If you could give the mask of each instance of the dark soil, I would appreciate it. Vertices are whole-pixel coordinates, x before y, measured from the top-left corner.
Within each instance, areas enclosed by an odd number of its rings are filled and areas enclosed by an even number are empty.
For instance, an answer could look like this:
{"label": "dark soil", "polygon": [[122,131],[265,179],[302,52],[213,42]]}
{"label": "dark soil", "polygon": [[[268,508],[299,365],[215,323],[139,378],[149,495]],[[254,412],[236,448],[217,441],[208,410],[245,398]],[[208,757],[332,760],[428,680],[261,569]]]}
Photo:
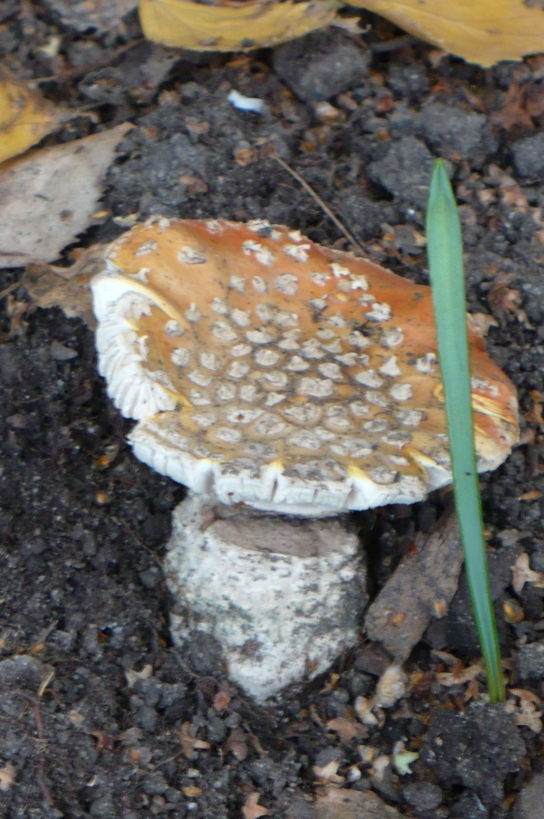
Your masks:
{"label": "dark soil", "polygon": [[[361,760],[357,737],[343,742],[326,723],[337,716],[352,719],[355,696],[370,693],[388,661],[365,642],[326,676],[259,708],[228,684],[216,645],[200,635],[183,651],[172,648],[168,632],[169,597],[159,568],[173,508],[184,496],[184,489],[137,462],[124,441],[130,427],[113,408],[98,375],[92,333],[79,321],[66,319],[60,311],[34,309],[22,286],[2,297],[0,332],[0,815],[9,819],[104,817],[108,819],[135,819],[164,814],[174,819],[238,819],[250,792],[274,819],[315,819],[315,768],[336,759],[347,788],[376,791],[402,815],[433,819],[505,819],[514,815],[516,795],[543,764],[542,735],[516,723],[502,706],[488,706],[473,686],[469,703],[466,686],[440,687],[435,674],[447,669],[433,649],[448,650],[467,664],[479,654],[464,580],[447,617],[436,622],[413,652],[407,670],[418,674],[408,696],[362,742],[389,756],[398,739],[421,754],[410,775],[375,777]],[[244,56],[181,53],[143,43],[135,14],[115,31],[83,30],[54,3],[7,1],[0,11],[0,47],[7,65],[24,78],[51,77],[40,85],[50,100],[73,107],[92,105],[93,119],[83,113],[45,143],[69,140],[129,119],[135,126],[121,144],[103,196],[108,219],[81,238],[84,245],[110,240],[123,230],[112,219],[138,213],[245,220],[260,217],[300,229],[314,240],[347,250],[350,245],[318,205],[270,155],[273,150],[316,190],[373,258],[416,282],[428,281],[421,238],[429,172],[434,156],[447,158],[459,202],[465,235],[469,309],[494,316],[487,347],[519,389],[523,441],[502,468],[481,480],[498,621],[511,684],[544,697],[544,590],[527,583],[517,596],[512,589],[510,567],[521,552],[529,553],[533,570],[544,571],[544,477],[542,425],[544,342],[544,135],[544,79],[538,58],[485,70],[437,53],[369,14],[361,16],[373,28],[361,39],[333,29],[280,48]],[[354,516],[366,533],[375,594],[418,530],[428,530],[444,508],[442,495],[417,506]],[[267,102],[265,115],[236,110],[225,99],[230,88]],[[0,272],[0,292],[19,279],[22,270]],[[39,49],[60,36],[60,51]]]}

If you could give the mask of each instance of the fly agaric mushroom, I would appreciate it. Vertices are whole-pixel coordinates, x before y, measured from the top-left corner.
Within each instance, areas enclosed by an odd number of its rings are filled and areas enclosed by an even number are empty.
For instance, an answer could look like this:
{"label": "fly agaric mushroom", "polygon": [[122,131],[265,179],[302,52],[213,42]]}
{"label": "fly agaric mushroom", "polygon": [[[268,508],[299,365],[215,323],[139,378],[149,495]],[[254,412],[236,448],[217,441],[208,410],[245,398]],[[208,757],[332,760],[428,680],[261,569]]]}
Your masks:
{"label": "fly agaric mushroom", "polygon": [[[363,259],[317,245],[297,232],[259,220],[244,224],[221,221],[172,220],[155,218],[130,230],[111,245],[106,256],[107,270],[93,280],[100,371],[108,383],[108,392],[123,415],[140,421],[129,437],[136,455],[150,466],[200,493],[214,493],[224,505],[243,503],[258,509],[313,517],[393,503],[413,503],[452,480],[430,291]],[[507,456],[518,435],[516,394],[513,385],[486,353],[476,326],[469,319],[474,417],[479,472],[495,469]]]}
{"label": "fly agaric mushroom", "polygon": [[[171,615],[173,639],[182,643],[193,628],[210,632],[220,641],[232,678],[260,701],[297,679],[323,672],[343,649],[357,641],[357,618],[365,603],[361,557],[353,535],[333,521],[322,523],[322,535],[292,519],[265,516],[255,525],[255,510],[314,518],[394,503],[414,503],[451,480],[442,386],[439,369],[430,288],[416,285],[364,259],[317,245],[297,232],[259,220],[243,223],[154,218],[122,235],[106,252],[106,270],[92,281],[100,371],[108,383],[108,392],[123,415],[139,421],[128,438],[138,458],[196,492],[174,512],[174,531],[166,561],[167,580],[181,604]],[[512,384],[485,352],[483,340],[469,317],[474,417],[479,472],[494,469],[505,459],[518,436],[516,393]]]}

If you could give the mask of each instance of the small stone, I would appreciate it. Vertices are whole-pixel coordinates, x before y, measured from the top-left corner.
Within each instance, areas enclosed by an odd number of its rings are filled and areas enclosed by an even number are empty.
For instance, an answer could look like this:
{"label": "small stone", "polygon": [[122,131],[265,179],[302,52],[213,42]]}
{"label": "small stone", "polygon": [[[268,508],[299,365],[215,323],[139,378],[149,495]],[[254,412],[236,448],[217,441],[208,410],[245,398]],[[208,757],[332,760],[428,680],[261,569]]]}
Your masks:
{"label": "small stone", "polygon": [[182,799],[182,794],[176,789],[172,787],[168,787],[166,791],[164,792],[164,796],[167,802],[172,803],[179,803]]}
{"label": "small stone", "polygon": [[159,570],[157,567],[151,567],[150,569],[143,571],[139,573],[140,579],[145,588],[150,590],[154,589],[161,578]]}
{"label": "small stone", "polygon": [[401,791],[406,802],[417,811],[428,811],[433,810],[441,804],[443,798],[443,794],[441,788],[429,782],[420,782],[416,783],[410,783]]}
{"label": "small stone", "polygon": [[453,807],[448,815],[448,819],[488,819],[489,812],[476,795],[467,793],[460,798]]}
{"label": "small stone", "polygon": [[469,157],[472,165],[477,166],[481,165],[488,155],[496,150],[497,144],[496,138],[492,133],[486,115],[470,112],[458,106],[450,106],[439,103],[432,103],[422,109],[418,126],[418,133],[432,149],[437,151],[443,157],[454,159],[460,155],[464,157]]}
{"label": "small stone", "polygon": [[33,690],[39,687],[44,678],[53,670],[51,666],[45,665],[35,658],[28,655],[22,655],[11,658],[5,659],[0,662],[0,688],[5,689],[9,687],[20,688],[27,688]]}
{"label": "small stone", "polygon": [[325,32],[316,32],[288,43],[276,50],[274,58],[274,69],[279,76],[303,102],[314,102],[326,100],[363,82],[367,78],[370,53],[356,44],[354,40],[338,30],[329,29]]}
{"label": "small stone", "polygon": [[171,683],[173,684],[163,683],[161,691],[161,697],[158,708],[165,709],[173,705],[174,703],[182,701],[185,697],[187,693],[187,687],[182,683]]}
{"label": "small stone", "polygon": [[77,351],[64,345],[57,341],[52,341],[50,348],[51,357],[56,361],[63,362],[76,358],[78,355]]}
{"label": "small stone", "polygon": [[144,679],[140,678],[136,680],[133,689],[136,694],[142,698],[148,707],[155,707],[161,698],[163,687],[163,683],[155,678],[152,677],[148,679]]}
{"label": "small stone", "polygon": [[416,101],[420,96],[427,93],[429,88],[429,81],[427,72],[424,64],[415,62],[407,64],[402,62],[395,61],[390,64],[387,75],[387,84],[393,91],[401,97],[409,97],[411,101]]}
{"label": "small stone", "polygon": [[515,141],[512,146],[512,151],[515,168],[520,175],[536,181],[544,179],[544,133],[539,133],[532,136]]}
{"label": "small stone", "polygon": [[381,224],[384,220],[381,207],[362,192],[360,186],[354,186],[342,190],[335,199],[335,205],[350,230],[363,240],[367,240],[381,236]]}
{"label": "small stone", "polygon": [[508,773],[518,771],[525,753],[525,746],[513,717],[506,712],[503,705],[488,705],[476,703],[463,714],[446,711],[436,711],[421,750],[421,761],[438,774],[439,782],[448,788],[461,781],[465,787],[474,790],[485,805],[497,805],[504,796],[504,781]]}
{"label": "small stone", "polygon": [[428,149],[424,143],[414,137],[408,136],[393,144],[383,159],[370,163],[367,169],[368,176],[391,193],[399,203],[421,209],[425,208],[428,196],[430,174],[432,169],[433,159]]}
{"label": "small stone", "polygon": [[380,645],[373,643],[369,643],[362,648],[356,655],[354,662],[354,667],[357,672],[362,672],[367,675],[371,675],[375,677],[381,677],[391,663],[391,658],[387,653]]}
{"label": "small stone", "polygon": [[522,790],[516,802],[514,813],[514,819],[541,819],[543,813],[544,795],[544,773],[540,773],[535,776]]}
{"label": "small stone", "polygon": [[3,386],[12,386],[19,381],[22,364],[21,354],[11,343],[0,348],[0,381]]}
{"label": "small stone", "polygon": [[139,709],[135,717],[136,722],[145,732],[152,733],[155,731],[157,722],[157,714],[154,709],[144,705],[144,706]]}
{"label": "small stone", "polygon": [[544,642],[535,642],[521,647],[516,658],[516,665],[519,673],[522,680],[530,680],[537,681],[544,676]]}
{"label": "small stone", "polygon": [[90,815],[99,819],[103,818],[109,819],[115,815],[115,807],[111,796],[107,794],[93,801],[90,807]]}
{"label": "small stone", "polygon": [[164,794],[169,790],[169,786],[164,776],[159,771],[148,775],[145,780],[143,786],[143,790],[150,795],[160,795]]}
{"label": "small stone", "polygon": [[226,727],[222,719],[213,713],[209,715],[207,722],[207,736],[210,742],[220,744],[225,741],[227,732]]}

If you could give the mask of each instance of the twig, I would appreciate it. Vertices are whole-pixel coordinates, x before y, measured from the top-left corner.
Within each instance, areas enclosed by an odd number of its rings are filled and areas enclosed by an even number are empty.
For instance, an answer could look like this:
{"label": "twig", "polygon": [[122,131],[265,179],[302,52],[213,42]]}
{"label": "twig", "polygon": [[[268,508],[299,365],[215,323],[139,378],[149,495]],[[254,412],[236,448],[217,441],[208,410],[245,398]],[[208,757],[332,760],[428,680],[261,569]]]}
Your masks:
{"label": "twig", "polygon": [[124,45],[111,54],[107,55],[101,59],[85,65],[59,72],[50,76],[29,79],[29,83],[36,83],[55,82],[64,83],[70,80],[76,79],[81,76],[109,65],[126,52],[145,41],[143,37]]}
{"label": "twig", "polygon": [[[19,692],[21,696],[29,702],[32,706],[36,728],[37,736],[37,744],[42,750],[46,742],[44,736],[43,723],[38,701],[22,692]],[[45,781],[46,760],[45,756],[41,754],[38,765],[37,777],[39,786],[47,805],[54,806],[54,801],[50,791]]]}
{"label": "twig", "polygon": [[357,248],[364,257],[369,253],[353,236],[344,226],[328,206],[305,180],[283,160],[276,154],[274,153],[269,156],[283,167],[307,192],[318,204],[323,211],[333,222],[353,246]]}
{"label": "twig", "polygon": [[13,283],[2,291],[0,291],[0,300],[7,296],[9,294],[20,286],[21,282],[18,281]]}

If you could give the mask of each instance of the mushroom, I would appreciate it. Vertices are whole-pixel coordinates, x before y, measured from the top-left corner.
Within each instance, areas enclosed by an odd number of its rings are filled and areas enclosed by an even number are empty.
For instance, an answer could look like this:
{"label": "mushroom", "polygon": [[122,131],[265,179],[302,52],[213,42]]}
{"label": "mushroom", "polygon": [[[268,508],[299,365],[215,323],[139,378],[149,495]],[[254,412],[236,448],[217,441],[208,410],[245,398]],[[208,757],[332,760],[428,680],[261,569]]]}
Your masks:
{"label": "mushroom", "polygon": [[[135,227],[111,245],[106,255],[107,269],[92,281],[100,371],[108,383],[108,392],[123,415],[140,421],[129,437],[136,455],[150,466],[199,493],[214,493],[224,505],[243,503],[257,509],[314,517],[352,509],[360,510],[392,503],[412,503],[452,481],[430,291],[360,258],[314,244],[297,232],[259,220],[248,223],[156,219]],[[518,435],[515,387],[487,355],[475,324],[469,323],[478,471],[494,470],[507,456]]]}
{"label": "mushroom", "polygon": [[[315,244],[297,231],[260,220],[242,224],[219,220],[183,220],[154,217],[121,236],[106,251],[106,269],[91,282],[98,324],[96,337],[100,372],[108,382],[108,393],[123,415],[139,421],[128,438],[138,459],[207,498],[202,509],[210,507],[210,496],[226,506],[242,517],[244,509],[314,518],[395,503],[412,503],[424,499],[430,491],[452,482],[446,423],[430,291],[361,258]],[[480,332],[468,316],[476,445],[479,471],[493,470],[506,458],[518,436],[516,392],[510,381],[487,355]]]}

